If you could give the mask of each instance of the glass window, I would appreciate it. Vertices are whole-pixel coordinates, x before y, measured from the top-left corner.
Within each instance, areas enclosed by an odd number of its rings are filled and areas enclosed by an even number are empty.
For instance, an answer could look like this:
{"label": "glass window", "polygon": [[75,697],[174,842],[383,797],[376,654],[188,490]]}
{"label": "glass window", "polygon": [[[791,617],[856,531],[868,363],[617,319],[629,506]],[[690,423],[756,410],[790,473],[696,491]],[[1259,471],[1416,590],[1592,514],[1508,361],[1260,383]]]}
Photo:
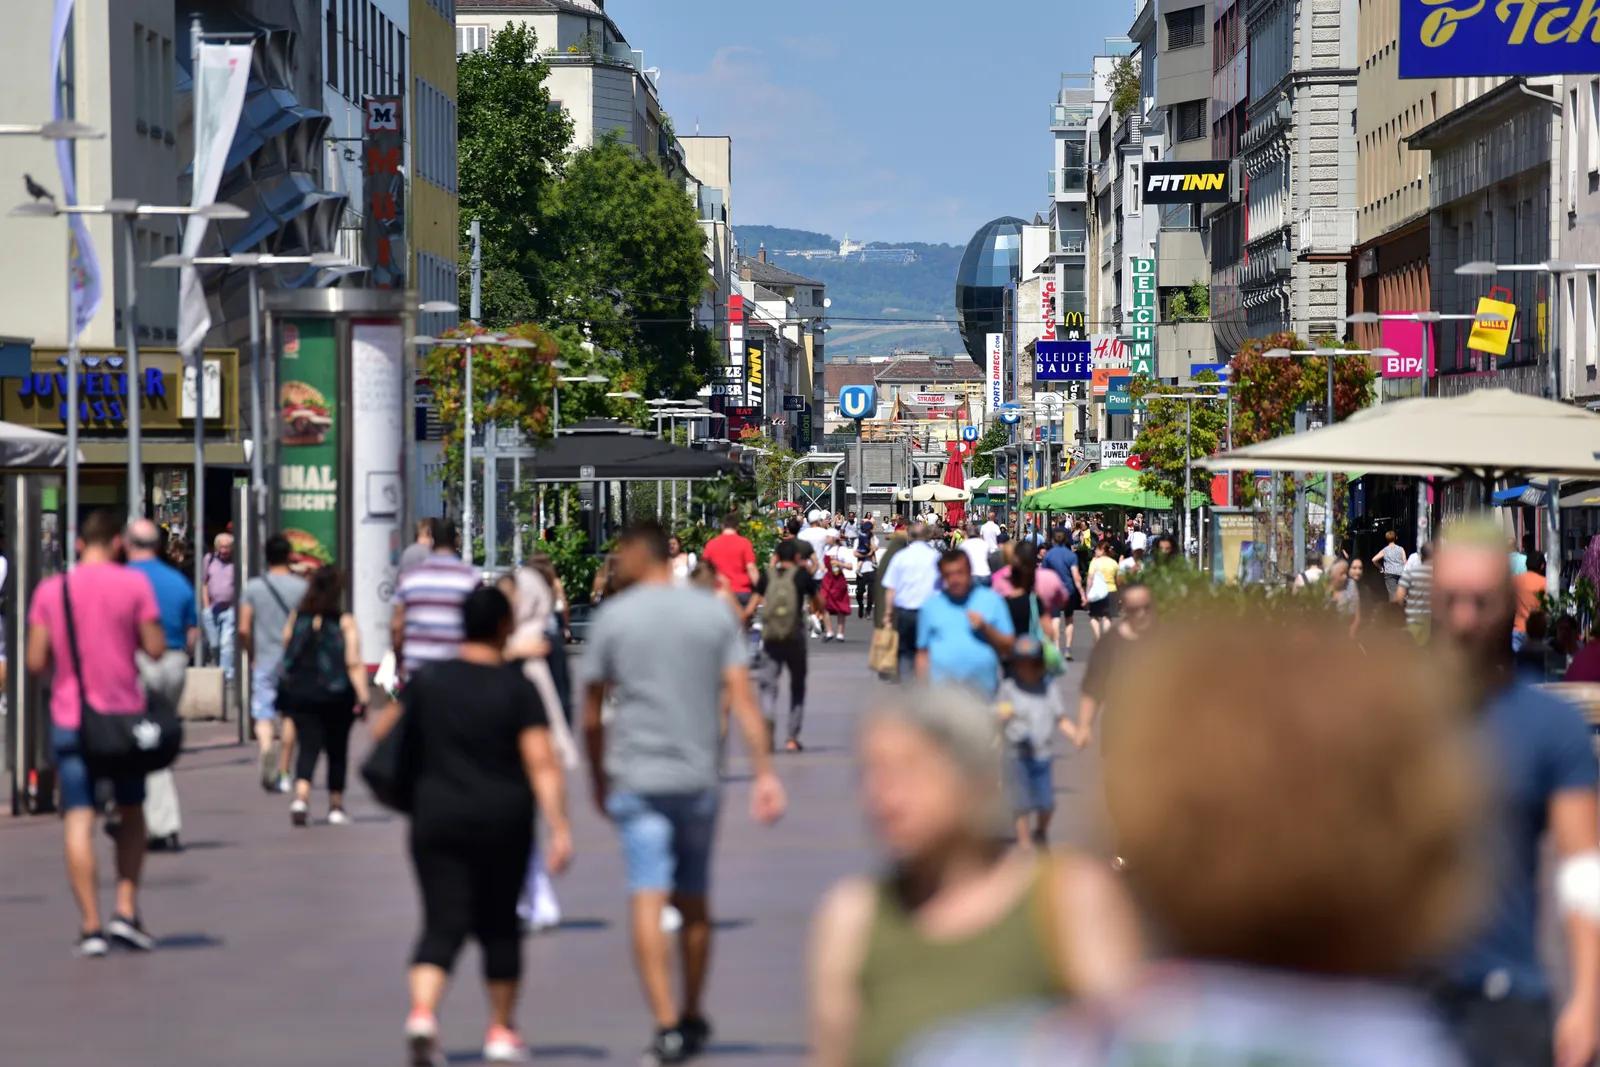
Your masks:
{"label": "glass window", "polygon": [[326,50],[326,78],[329,84],[337,86],[339,65],[337,8],[339,0],[327,0],[325,30]]}
{"label": "glass window", "polygon": [[1198,6],[1167,13],[1165,17],[1167,29],[1167,46],[1170,51],[1190,47],[1204,43],[1203,7]]}
{"label": "glass window", "polygon": [[1206,136],[1206,101],[1202,99],[1179,103],[1174,110],[1174,122],[1176,129],[1176,139],[1181,142],[1200,138]]}

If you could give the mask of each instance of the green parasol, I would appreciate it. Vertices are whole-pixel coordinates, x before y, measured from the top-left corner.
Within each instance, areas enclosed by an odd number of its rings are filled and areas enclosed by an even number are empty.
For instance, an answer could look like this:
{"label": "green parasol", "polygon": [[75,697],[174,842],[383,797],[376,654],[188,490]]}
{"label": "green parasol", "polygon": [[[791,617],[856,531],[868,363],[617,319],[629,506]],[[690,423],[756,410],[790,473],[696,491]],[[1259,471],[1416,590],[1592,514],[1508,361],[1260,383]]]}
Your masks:
{"label": "green parasol", "polygon": [[[1059,512],[1111,507],[1158,511],[1174,508],[1173,501],[1164,495],[1141,488],[1139,471],[1123,466],[1107,468],[1062,481],[1029,494],[1023,500],[1023,510],[1033,512]],[[1194,492],[1190,495],[1194,506],[1202,506],[1211,502],[1204,493]]]}

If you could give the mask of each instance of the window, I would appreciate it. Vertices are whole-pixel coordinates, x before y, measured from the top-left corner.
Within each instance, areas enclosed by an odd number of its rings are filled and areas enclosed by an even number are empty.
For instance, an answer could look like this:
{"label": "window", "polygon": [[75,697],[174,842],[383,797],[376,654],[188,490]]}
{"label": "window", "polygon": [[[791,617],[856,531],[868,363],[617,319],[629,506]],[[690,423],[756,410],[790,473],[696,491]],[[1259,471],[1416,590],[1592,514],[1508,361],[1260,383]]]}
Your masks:
{"label": "window", "polygon": [[488,47],[489,29],[488,25],[473,25],[469,24],[456,26],[456,50],[457,54],[486,51]]}
{"label": "window", "polygon": [[1174,110],[1174,124],[1176,131],[1176,139],[1181,142],[1200,138],[1206,136],[1206,100],[1196,100],[1179,103]]}
{"label": "window", "polygon": [[1587,148],[1588,170],[1591,174],[1600,171],[1600,79],[1591,79],[1589,83],[1587,121]]}
{"label": "window", "polygon": [[816,306],[822,306],[825,298],[825,291],[821,288],[812,290],[812,303]]}
{"label": "window", "polygon": [[338,87],[339,56],[338,33],[338,8],[339,0],[327,0],[326,21],[324,32],[326,44],[326,79],[329,84]]}
{"label": "window", "polygon": [[148,69],[148,58],[145,45],[146,31],[142,25],[135,23],[133,28],[134,48],[134,85],[136,126],[141,134],[147,131],[149,121],[150,73]]}
{"label": "window", "polygon": [[1600,314],[1600,274],[1590,273],[1587,277],[1586,330],[1584,345],[1584,365],[1589,368],[1595,367],[1597,362],[1597,349],[1600,349],[1600,331],[1597,331],[1597,314]]}
{"label": "window", "polygon": [[1176,50],[1195,46],[1204,43],[1203,7],[1198,6],[1167,13],[1165,17],[1167,30],[1167,50]]}
{"label": "window", "polygon": [[1574,202],[1577,168],[1577,137],[1578,91],[1575,87],[1569,94],[1569,102],[1565,114],[1566,120],[1563,125],[1565,131],[1566,201],[1569,205]]}
{"label": "window", "polygon": [[343,17],[341,34],[343,54],[341,92],[349,100],[352,96],[353,45],[352,34],[352,0],[343,0]]}

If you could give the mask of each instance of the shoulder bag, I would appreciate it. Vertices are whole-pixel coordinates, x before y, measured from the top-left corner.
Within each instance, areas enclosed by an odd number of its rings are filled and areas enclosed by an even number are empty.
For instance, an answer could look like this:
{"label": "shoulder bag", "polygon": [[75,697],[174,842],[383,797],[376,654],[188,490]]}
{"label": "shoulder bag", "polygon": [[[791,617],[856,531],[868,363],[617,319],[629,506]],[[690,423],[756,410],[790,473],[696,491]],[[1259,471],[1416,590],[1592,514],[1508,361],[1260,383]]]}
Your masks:
{"label": "shoulder bag", "polygon": [[183,728],[175,707],[155,690],[146,690],[145,709],[106,713],[93,707],[89,700],[82,669],[67,576],[62,577],[64,616],[73,671],[79,690],[80,715],[79,738],[84,760],[96,776],[115,779],[141,777],[170,766],[176,759],[182,747]]}
{"label": "shoulder bag", "polygon": [[1054,640],[1050,638],[1042,626],[1040,619],[1039,602],[1037,594],[1030,594],[1031,633],[1040,642],[1046,672],[1053,676],[1065,673],[1066,667],[1065,660]]}
{"label": "shoulder bag", "polygon": [[400,813],[412,812],[415,774],[411,719],[413,712],[402,707],[398,712],[398,718],[381,740],[377,742],[360,768],[360,773],[376,800],[384,806]]}

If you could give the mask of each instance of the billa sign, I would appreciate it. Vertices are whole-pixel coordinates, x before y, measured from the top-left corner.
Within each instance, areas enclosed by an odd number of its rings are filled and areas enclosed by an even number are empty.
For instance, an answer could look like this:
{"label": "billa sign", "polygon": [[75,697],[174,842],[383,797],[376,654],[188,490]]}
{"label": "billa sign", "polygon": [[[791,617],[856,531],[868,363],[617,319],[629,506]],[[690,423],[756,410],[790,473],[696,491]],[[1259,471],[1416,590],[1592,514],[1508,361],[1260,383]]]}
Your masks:
{"label": "billa sign", "polygon": [[1141,169],[1145,204],[1203,203],[1220,203],[1231,201],[1230,160],[1187,162],[1146,162]]}
{"label": "billa sign", "polygon": [[[1479,299],[1477,310],[1478,319],[1474,320],[1467,344],[1469,349],[1502,357],[1506,355],[1516,314],[1516,305],[1509,301],[1487,296]],[[1486,321],[1481,317],[1488,315],[1499,316],[1499,321]],[[1497,286],[1496,291],[1509,296],[1510,292]]]}
{"label": "billa sign", "polygon": [[1600,2],[1587,0],[1400,0],[1399,77],[1406,78],[1470,77],[1520,75],[1584,74],[1600,71]]}

